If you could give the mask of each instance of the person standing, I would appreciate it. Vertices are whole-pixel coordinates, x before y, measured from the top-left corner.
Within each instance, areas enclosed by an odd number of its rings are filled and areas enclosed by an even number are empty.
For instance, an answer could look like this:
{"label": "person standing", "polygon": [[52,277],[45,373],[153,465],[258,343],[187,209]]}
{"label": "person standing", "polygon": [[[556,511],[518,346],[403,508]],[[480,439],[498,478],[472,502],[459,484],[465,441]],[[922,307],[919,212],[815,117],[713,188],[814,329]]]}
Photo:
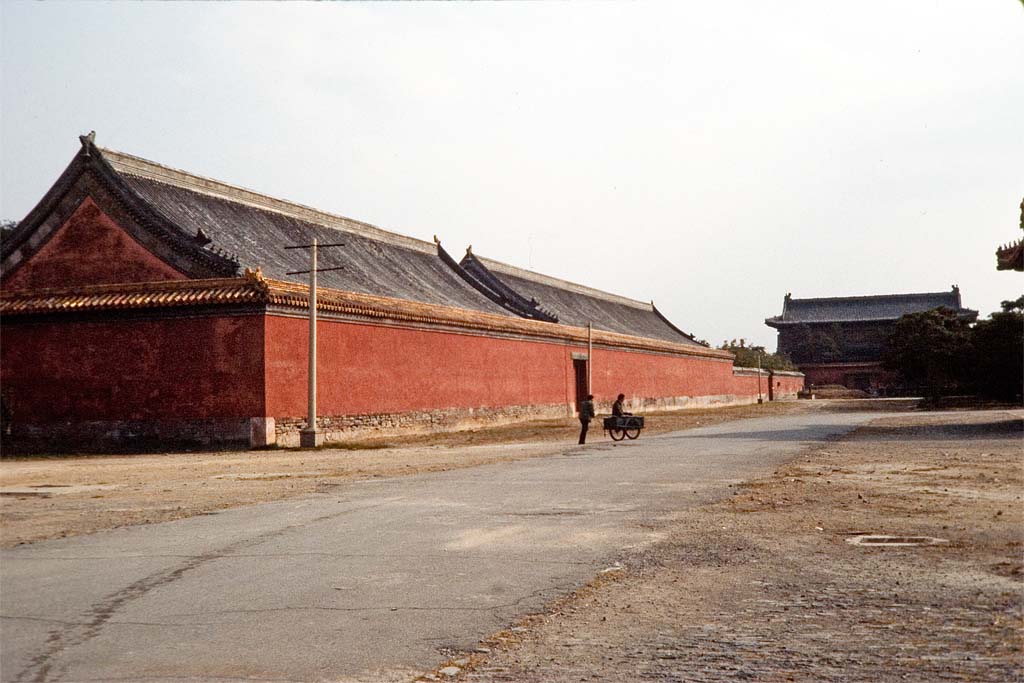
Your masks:
{"label": "person standing", "polygon": [[586,400],[582,401],[579,407],[579,419],[581,423],[581,430],[579,438],[579,445],[585,444],[586,437],[591,419],[595,417],[595,410],[593,400],[593,395],[587,395]]}

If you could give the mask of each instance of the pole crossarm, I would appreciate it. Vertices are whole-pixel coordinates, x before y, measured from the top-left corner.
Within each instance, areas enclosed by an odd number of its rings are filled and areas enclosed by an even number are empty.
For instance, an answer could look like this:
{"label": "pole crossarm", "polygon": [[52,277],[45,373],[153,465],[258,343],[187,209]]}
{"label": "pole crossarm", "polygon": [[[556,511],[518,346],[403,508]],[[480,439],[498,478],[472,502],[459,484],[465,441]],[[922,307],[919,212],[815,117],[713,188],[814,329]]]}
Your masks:
{"label": "pole crossarm", "polygon": [[293,245],[285,246],[284,249],[301,249],[313,247],[321,248],[345,246],[345,243],[338,243],[320,244],[315,242],[310,244],[297,245]]}
{"label": "pole crossarm", "polygon": [[[318,268],[315,272],[323,272],[343,270],[346,268],[342,267],[332,267],[330,268]],[[289,271],[285,273],[286,275],[303,274],[307,274],[313,272],[310,270],[300,270],[296,271]]]}

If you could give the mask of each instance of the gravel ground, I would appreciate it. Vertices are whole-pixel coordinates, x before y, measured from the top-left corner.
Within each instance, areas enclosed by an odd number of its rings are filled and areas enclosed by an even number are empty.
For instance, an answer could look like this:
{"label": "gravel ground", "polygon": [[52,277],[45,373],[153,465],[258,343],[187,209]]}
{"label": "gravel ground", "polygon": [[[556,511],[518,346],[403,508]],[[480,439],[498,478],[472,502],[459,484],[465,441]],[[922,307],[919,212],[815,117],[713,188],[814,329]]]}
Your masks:
{"label": "gravel ground", "polygon": [[[730,499],[685,514],[667,523],[659,543],[619,558],[623,570],[611,569],[560,602],[481,643],[482,653],[452,653],[455,670],[436,671],[420,678],[484,682],[655,681],[987,681],[998,683],[1023,680],[1024,526],[1021,411],[979,411],[892,418],[876,422],[840,441],[814,448],[770,478],[738,487]],[[940,538],[948,542],[918,546],[868,546],[848,542],[861,534]]]}

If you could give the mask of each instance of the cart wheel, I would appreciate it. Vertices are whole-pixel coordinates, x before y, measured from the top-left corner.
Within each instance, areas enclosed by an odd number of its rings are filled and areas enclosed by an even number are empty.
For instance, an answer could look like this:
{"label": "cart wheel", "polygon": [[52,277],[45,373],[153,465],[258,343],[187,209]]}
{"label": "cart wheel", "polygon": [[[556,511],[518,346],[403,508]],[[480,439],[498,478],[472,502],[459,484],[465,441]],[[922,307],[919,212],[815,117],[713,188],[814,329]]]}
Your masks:
{"label": "cart wheel", "polygon": [[621,441],[626,435],[626,431],[622,429],[617,428],[609,429],[609,433],[613,441]]}
{"label": "cart wheel", "polygon": [[632,440],[637,439],[640,433],[640,429],[634,427],[625,429],[625,436]]}

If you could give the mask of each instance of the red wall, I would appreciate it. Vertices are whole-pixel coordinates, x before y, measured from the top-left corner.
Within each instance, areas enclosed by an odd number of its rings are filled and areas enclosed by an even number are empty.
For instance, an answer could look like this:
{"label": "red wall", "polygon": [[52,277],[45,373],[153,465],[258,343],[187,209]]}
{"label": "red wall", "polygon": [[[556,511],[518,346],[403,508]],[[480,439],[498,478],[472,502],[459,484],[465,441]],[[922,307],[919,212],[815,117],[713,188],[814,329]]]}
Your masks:
{"label": "red wall", "polygon": [[624,393],[628,398],[639,397],[665,397],[722,395],[736,393],[731,362],[704,358],[672,356],[633,352],[607,350],[598,348],[594,350],[592,370],[593,392],[597,400],[614,400],[619,393]]}
{"label": "red wall", "polygon": [[3,325],[3,343],[0,352],[0,383],[14,410],[16,422],[40,423],[69,420],[158,420],[251,417],[264,415],[263,376],[263,316],[254,315],[237,317],[89,322],[62,321],[53,323]]}
{"label": "red wall", "polygon": [[[567,404],[576,402],[571,353],[587,353],[587,347],[320,320],[318,324],[318,414],[323,415],[392,413],[435,409]],[[594,349],[593,392],[598,401],[612,401],[620,391],[631,398],[734,395],[757,396],[757,376],[734,376],[730,361],[600,349]],[[266,320],[266,384],[268,417],[292,417],[305,415],[307,398],[308,320],[296,317],[268,316]],[[768,376],[762,377],[762,392],[767,400]]]}
{"label": "red wall", "polygon": [[[96,421],[148,421],[165,422],[269,416],[279,418],[302,417],[306,411],[307,322],[304,318],[255,314],[246,316],[23,323],[5,321],[0,356],[0,383],[15,412],[15,423],[47,424]],[[576,401],[572,353],[585,353],[587,347],[330,321],[319,322],[319,413],[326,416],[390,413],[450,409],[567,405]],[[714,396],[757,396],[756,376],[734,376],[731,363],[718,360],[599,349],[594,350],[593,391],[598,401],[611,401],[619,391],[631,399]],[[785,391],[796,391],[803,378],[779,377]],[[765,375],[761,389],[767,399],[767,379]]]}
{"label": "red wall", "polygon": [[880,363],[862,363],[864,364],[822,365],[808,367],[801,371],[805,372],[807,385],[832,385],[853,386],[848,380],[850,375],[869,375],[871,388],[879,388],[897,385],[899,380],[897,374],[883,369]]}
{"label": "red wall", "polygon": [[[567,396],[574,392],[568,348],[562,345],[336,322],[321,320],[318,324],[318,412],[323,415],[386,413],[442,408],[567,403]],[[266,318],[267,358],[267,415],[276,417],[305,415],[307,398],[308,320],[270,315]]]}
{"label": "red wall", "polygon": [[186,277],[162,261],[137,242],[98,207],[91,198],[86,198],[72,215],[30,259],[13,270],[3,281],[4,289],[50,288],[123,282],[143,282],[182,279]]}
{"label": "red wall", "polygon": [[794,395],[803,389],[805,384],[805,377],[781,376],[775,376],[774,380],[776,383],[775,392],[777,397],[780,393]]}

